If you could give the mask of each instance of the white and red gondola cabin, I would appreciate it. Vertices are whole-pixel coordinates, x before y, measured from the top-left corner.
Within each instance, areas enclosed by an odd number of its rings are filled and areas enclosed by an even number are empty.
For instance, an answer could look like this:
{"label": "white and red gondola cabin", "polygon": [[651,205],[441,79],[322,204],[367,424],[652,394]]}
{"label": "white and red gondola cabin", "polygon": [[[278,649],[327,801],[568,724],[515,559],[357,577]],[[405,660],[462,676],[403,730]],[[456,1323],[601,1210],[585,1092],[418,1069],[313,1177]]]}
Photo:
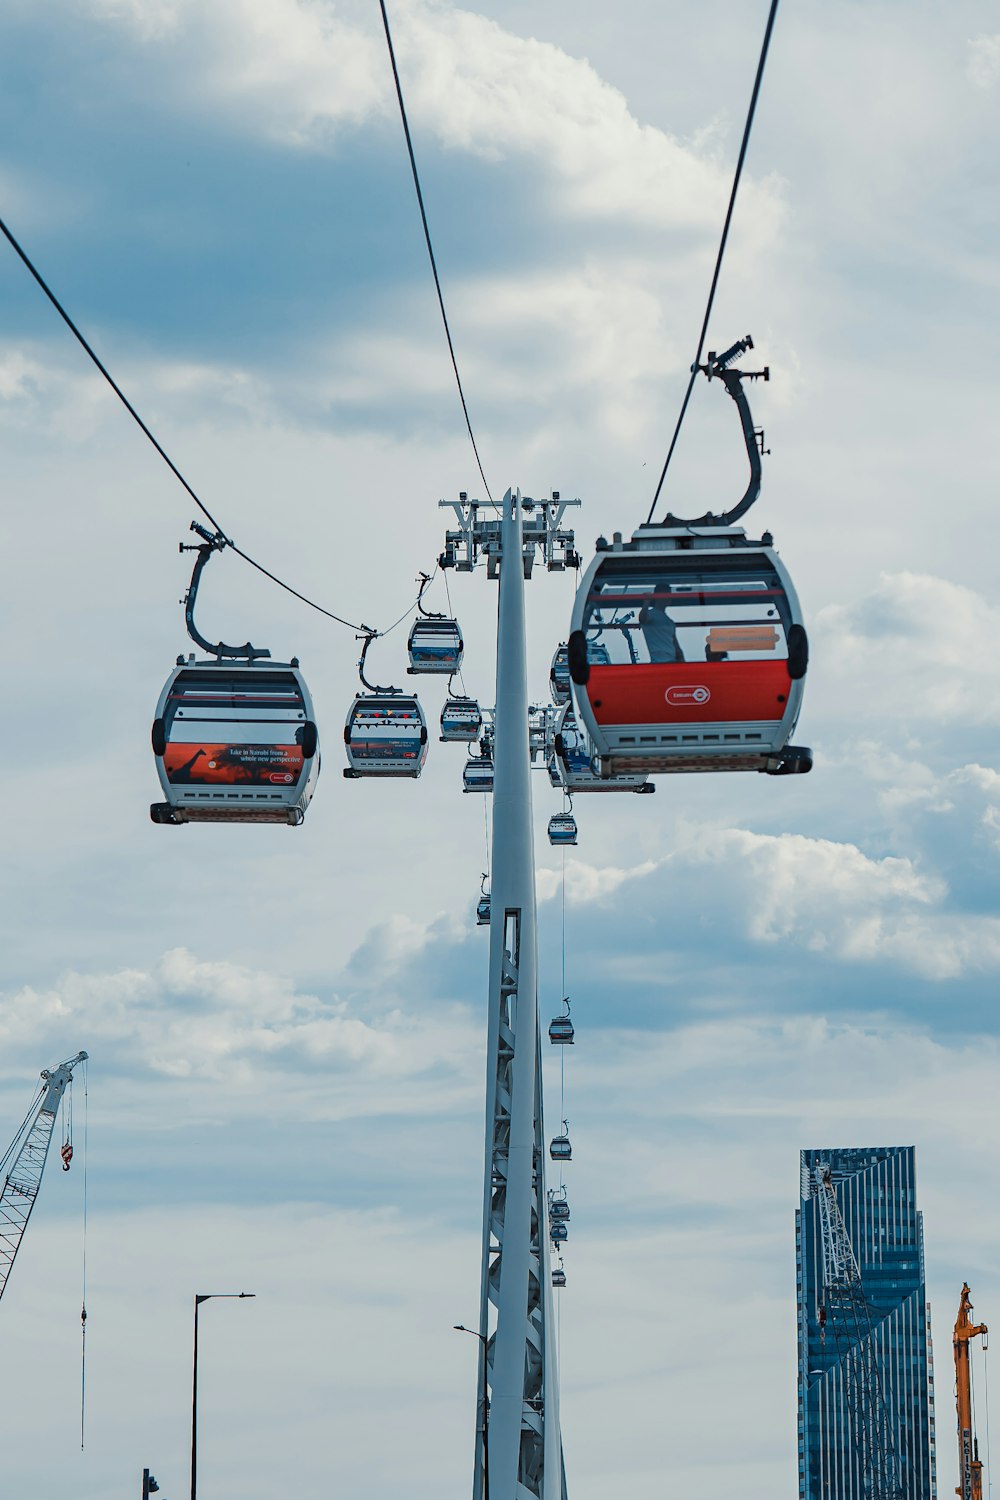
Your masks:
{"label": "white and red gondola cabin", "polygon": [[629,542],[602,543],[577,593],[568,649],[576,709],[595,751],[596,770],[606,778],[630,772],[757,771],[780,775],[810,770],[811,752],[788,745],[801,709],[808,645],[795,588],[767,533],[756,542],[735,526],[641,526]]}

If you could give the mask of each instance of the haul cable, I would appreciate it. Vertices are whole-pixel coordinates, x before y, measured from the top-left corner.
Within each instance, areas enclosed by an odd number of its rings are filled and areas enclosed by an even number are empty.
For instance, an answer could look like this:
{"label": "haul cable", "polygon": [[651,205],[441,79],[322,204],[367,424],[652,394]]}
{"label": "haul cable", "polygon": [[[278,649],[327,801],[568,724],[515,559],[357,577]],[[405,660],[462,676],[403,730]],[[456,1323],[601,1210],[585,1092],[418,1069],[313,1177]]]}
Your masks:
{"label": "haul cable", "polygon": [[416,195],[445,334],[468,433],[485,490],[491,504],[496,505],[487,482],[472,426],[447,315],[420,182],[391,34],[385,0],[379,0],[383,24]]}
{"label": "haul cable", "polygon": [[675,448],[699,369],[708,326],[718,282],[751,131],[779,0],[771,0],[769,13],[726,215],[695,358],[692,364],[689,381],[666,458],[659,479],[646,521],[647,526],[652,520]]}
{"label": "haul cable", "polygon": [[[353,631],[367,631],[368,627],[356,624],[323,606],[293,587],[235,544],[197,494],[128,398],[4,221],[0,217],[0,230],[59,315],[141,430],[193,501],[215,530],[221,541],[258,572],[309,607]],[[412,607],[400,618],[406,618]]]}

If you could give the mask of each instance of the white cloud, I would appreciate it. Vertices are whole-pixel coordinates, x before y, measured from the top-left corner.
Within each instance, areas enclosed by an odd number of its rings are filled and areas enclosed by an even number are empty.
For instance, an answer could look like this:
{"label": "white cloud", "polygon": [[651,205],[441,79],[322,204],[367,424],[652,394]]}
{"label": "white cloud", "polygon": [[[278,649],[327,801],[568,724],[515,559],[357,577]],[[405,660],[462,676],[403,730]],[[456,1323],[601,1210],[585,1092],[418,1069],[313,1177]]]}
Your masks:
{"label": "white cloud", "polygon": [[70,349],[61,344],[55,352],[29,344],[9,345],[0,358],[0,424],[10,429],[36,433],[42,429],[49,438],[58,437],[75,444],[90,439],[111,411],[113,400],[103,379]]}
{"label": "white cloud", "polygon": [[159,47],[169,56],[176,56],[187,76],[177,85],[252,125],[255,130],[299,145],[323,136],[334,126],[359,120],[383,106],[385,64],[373,32],[344,20],[333,8],[313,0],[215,0],[209,8],[193,0],[90,0],[89,10],[99,18],[128,29],[144,47]]}
{"label": "white cloud", "polygon": [[[596,867],[573,857],[566,860],[566,882],[567,902],[574,904],[585,904],[609,899],[627,882],[644,879],[658,868],[657,862],[647,860],[631,868],[608,866]],[[538,870],[537,883],[539,901],[553,899],[561,890],[562,872],[543,868]]]}
{"label": "white cloud", "polygon": [[[432,0],[415,0],[392,18],[408,110],[419,133],[432,132],[443,146],[491,159],[530,158],[557,183],[563,210],[586,218],[715,230],[726,201],[732,165],[710,154],[710,142],[694,148],[634,119],[621,92],[604,81],[590,64],[551,44],[515,34],[485,16]],[[184,90],[196,93],[207,107],[230,113],[245,128],[299,146],[322,146],[336,127],[396,112],[385,46],[368,7],[343,5],[336,9],[317,0],[218,0],[208,8],[194,0],[91,0],[91,13],[130,31],[144,47],[157,47],[181,68]],[[783,219],[778,181],[749,181],[742,188],[741,254],[751,255],[778,240]]]}
{"label": "white cloud", "polygon": [[992,86],[1000,76],[1000,34],[983,34],[969,41],[968,75],[977,86],[984,88]]}
{"label": "white cloud", "polygon": [[1000,635],[1000,610],[972,589],[948,579],[910,572],[882,573],[877,588],[853,603],[826,606],[815,619],[816,654],[822,675],[851,690],[850,703],[853,718],[906,717],[953,725],[958,733],[967,724],[995,723],[1000,717],[1000,661],[988,645]]}
{"label": "white cloud", "polygon": [[[940,952],[939,943],[920,941],[926,910],[938,904],[946,891],[941,880],[919,873],[909,859],[888,857],[872,860],[854,845],[792,834],[762,835],[735,828],[691,837],[682,856],[687,863],[719,865],[743,902],[748,935],[766,943],[792,943],[815,952],[829,951],[848,961],[888,958],[945,976],[953,968]],[[996,925],[994,960],[1000,959],[1000,921]]]}
{"label": "white cloud", "polygon": [[371,926],[351,954],[345,972],[360,989],[382,989],[391,982],[405,977],[407,970],[417,958],[431,950],[443,950],[462,941],[466,931],[465,924],[454,917],[442,916],[431,922],[419,922],[398,913]]}
{"label": "white cloud", "polygon": [[[202,961],[183,948],[168,952],[152,967],[101,974],[68,973],[45,991],[28,986],[4,996],[0,1024],[8,1077],[46,1048],[46,1066],[82,1045],[106,1069],[141,1080],[157,1077],[190,1083],[189,1098],[219,1097],[215,1085],[222,1084],[228,1107],[241,1113],[255,1107],[249,1086],[269,1078],[281,1116],[302,1107],[306,1088],[324,1118],[424,1107],[407,1085],[429,1069],[440,1069],[439,1087],[460,1097],[470,1088],[466,1073],[476,1076],[480,1038],[467,1012],[424,995],[424,1005],[389,1011],[370,1021],[355,1013],[346,1001],[301,992],[289,979],[226,961]],[[386,964],[402,976],[408,950],[398,947],[386,955]],[[299,1077],[296,1091],[283,1097],[280,1080]]]}
{"label": "white cloud", "polygon": [[[863,776],[865,785],[875,791],[877,804],[891,831],[894,844],[906,849],[924,849],[923,857],[930,857],[927,834],[932,833],[933,857],[970,856],[984,844],[993,850],[997,848],[997,830],[1000,825],[1000,774],[994,769],[974,762],[948,770],[937,769],[919,756],[920,745],[908,744],[906,754],[877,741],[863,741],[850,745],[842,757],[840,769],[848,765]],[[939,827],[929,831],[928,818],[935,820]]]}
{"label": "white cloud", "polygon": [[[725,939],[711,937],[735,929],[757,944],[805,951],[839,964],[884,963],[937,982],[1000,969],[1000,918],[948,909],[949,888],[943,876],[913,858],[887,855],[873,859],[854,843],[792,833],[766,834],[735,827],[718,828],[681,824],[675,834],[673,851],[661,861],[647,861],[632,868],[588,866],[577,860],[567,864],[567,897],[571,906],[608,898],[630,880],[645,883],[631,902],[671,913],[676,930],[664,932],[665,940],[681,947],[693,932],[719,954],[725,952]],[[995,845],[1000,819],[996,802],[974,806],[973,819]],[[958,791],[968,783],[979,789],[984,768],[968,767],[944,780]],[[556,894],[558,873],[544,870],[538,880],[542,896]],[[991,774],[987,773],[989,789],[995,791]]]}
{"label": "white cloud", "polygon": [[[513,153],[536,157],[563,184],[566,206],[585,217],[618,219],[623,216],[635,223],[716,226],[732,179],[729,165],[700,155],[661,130],[641,125],[630,112],[623,94],[600,78],[593,66],[550,44],[516,35],[479,14],[441,5],[413,5],[405,13],[406,63],[413,71],[413,107],[422,119],[435,121],[444,144],[493,157]],[[764,207],[781,218],[777,184],[749,186],[744,218],[745,232],[768,241],[779,225],[761,225]]]}

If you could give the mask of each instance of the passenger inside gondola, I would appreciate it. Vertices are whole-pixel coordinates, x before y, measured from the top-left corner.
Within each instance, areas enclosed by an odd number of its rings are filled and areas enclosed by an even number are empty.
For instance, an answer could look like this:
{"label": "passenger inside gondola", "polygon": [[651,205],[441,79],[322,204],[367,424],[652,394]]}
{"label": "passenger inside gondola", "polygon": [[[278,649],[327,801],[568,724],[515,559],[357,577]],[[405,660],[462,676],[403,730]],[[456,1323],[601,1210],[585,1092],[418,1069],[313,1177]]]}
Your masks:
{"label": "passenger inside gondola", "polygon": [[650,662],[656,663],[682,661],[684,657],[679,645],[676,625],[662,606],[656,603],[654,597],[654,602],[644,604],[639,610],[638,619],[648,652]]}
{"label": "passenger inside gondola", "polygon": [[787,657],[786,631],[792,620],[787,598],[776,573],[757,557],[751,570],[738,560],[706,568],[679,563],[675,568],[652,573],[645,568],[609,569],[596,577],[587,601],[584,620],[590,664],[626,665],[777,660]]}

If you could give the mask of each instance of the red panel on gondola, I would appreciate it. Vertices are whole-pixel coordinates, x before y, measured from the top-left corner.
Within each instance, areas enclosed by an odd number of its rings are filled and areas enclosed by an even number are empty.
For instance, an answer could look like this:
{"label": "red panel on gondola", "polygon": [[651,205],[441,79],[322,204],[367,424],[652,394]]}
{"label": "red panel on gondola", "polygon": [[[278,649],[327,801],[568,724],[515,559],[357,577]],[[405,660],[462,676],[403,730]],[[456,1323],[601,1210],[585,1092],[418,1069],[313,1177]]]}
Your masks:
{"label": "red panel on gondola", "polygon": [[773,661],[682,662],[650,664],[592,665],[586,691],[598,724],[619,725],[681,723],[767,722],[780,720],[784,714],[790,685],[786,660]]}

